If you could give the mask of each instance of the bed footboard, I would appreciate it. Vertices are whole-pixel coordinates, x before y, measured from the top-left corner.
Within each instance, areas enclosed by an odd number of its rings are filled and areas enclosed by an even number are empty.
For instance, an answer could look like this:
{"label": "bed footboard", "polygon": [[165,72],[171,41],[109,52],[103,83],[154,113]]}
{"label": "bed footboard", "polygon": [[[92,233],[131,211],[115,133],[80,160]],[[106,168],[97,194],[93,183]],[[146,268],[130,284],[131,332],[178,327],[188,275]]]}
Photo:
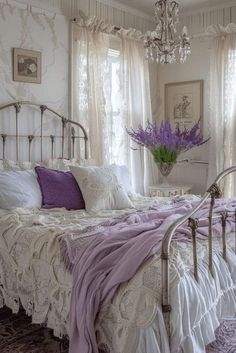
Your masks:
{"label": "bed footboard", "polygon": [[[213,277],[213,240],[212,227],[213,221],[217,218],[221,219],[222,233],[222,253],[223,257],[227,262],[227,252],[226,229],[226,223],[229,213],[225,212],[220,215],[214,216],[213,214],[215,202],[216,199],[221,197],[221,191],[219,185],[220,181],[226,176],[232,173],[236,172],[236,166],[227,169],[217,176],[216,180],[204,194],[198,204],[185,215],[177,220],[177,221],[170,226],[164,236],[162,243],[161,257],[162,261],[162,309],[170,344],[171,347],[170,322],[170,313],[172,309],[170,299],[170,246],[174,235],[178,227],[187,222],[192,234],[193,250],[193,256],[194,276],[197,282],[199,281],[198,267],[197,244],[196,236],[199,222],[204,219],[198,219],[194,217],[196,213],[202,206],[209,197],[210,199],[209,211],[208,218],[208,267],[211,274]],[[236,251],[236,226],[235,227],[235,253]],[[233,215],[236,224],[236,209]],[[231,212],[230,216],[232,216]]]}

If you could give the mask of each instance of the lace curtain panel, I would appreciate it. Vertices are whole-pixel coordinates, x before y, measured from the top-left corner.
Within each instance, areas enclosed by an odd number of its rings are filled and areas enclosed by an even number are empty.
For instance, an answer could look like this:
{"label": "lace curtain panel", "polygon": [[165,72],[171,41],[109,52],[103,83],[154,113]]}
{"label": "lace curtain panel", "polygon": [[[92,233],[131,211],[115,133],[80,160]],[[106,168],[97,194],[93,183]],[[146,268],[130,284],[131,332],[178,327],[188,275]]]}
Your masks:
{"label": "lace curtain panel", "polygon": [[[217,36],[214,39],[211,61],[211,84],[210,88],[211,100],[211,140],[210,153],[209,176],[209,184],[215,179],[216,175],[224,169],[236,164],[236,33],[229,34],[229,31],[224,30],[220,35],[219,31],[215,31]],[[225,197],[228,197],[236,195],[236,179],[234,175],[231,175],[222,182],[222,189]]]}
{"label": "lace curtain panel", "polygon": [[125,128],[137,128],[139,124],[145,125],[147,120],[152,121],[151,103],[148,65],[144,58],[143,43],[139,40],[141,33],[134,30],[126,30],[122,29],[114,35],[114,27],[96,21],[95,23],[75,24],[73,31],[74,41],[73,48],[73,119],[83,124],[89,133],[90,156],[96,164],[100,165],[114,163],[127,165],[130,170],[133,184],[135,191],[145,194],[149,185],[153,184],[157,172],[148,152],[136,146],[132,146]]}

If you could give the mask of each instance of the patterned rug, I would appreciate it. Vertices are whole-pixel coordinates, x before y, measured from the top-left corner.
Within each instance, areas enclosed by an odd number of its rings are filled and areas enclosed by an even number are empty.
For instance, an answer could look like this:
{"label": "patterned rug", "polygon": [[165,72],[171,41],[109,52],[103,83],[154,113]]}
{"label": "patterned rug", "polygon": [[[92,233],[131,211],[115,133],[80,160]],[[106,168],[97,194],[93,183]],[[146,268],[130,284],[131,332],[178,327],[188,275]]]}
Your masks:
{"label": "patterned rug", "polygon": [[236,317],[235,319],[227,320],[221,323],[220,327],[216,330],[216,341],[208,346],[206,352],[209,353],[236,353]]}
{"label": "patterned rug", "polygon": [[[3,353],[68,353],[68,340],[60,340],[54,337],[51,330],[44,328],[39,325],[31,325],[31,318],[27,316],[23,311],[16,315],[12,314],[10,310],[6,308],[0,309],[0,352]],[[207,347],[206,352],[209,353],[236,353],[236,319],[232,320],[228,320],[223,322],[216,332],[216,341]]]}
{"label": "patterned rug", "polygon": [[68,340],[60,340],[54,337],[51,330],[44,328],[39,325],[31,325],[31,318],[26,315],[23,311],[16,315],[12,314],[9,309],[4,308],[0,310],[0,352],[3,353],[68,353]]}

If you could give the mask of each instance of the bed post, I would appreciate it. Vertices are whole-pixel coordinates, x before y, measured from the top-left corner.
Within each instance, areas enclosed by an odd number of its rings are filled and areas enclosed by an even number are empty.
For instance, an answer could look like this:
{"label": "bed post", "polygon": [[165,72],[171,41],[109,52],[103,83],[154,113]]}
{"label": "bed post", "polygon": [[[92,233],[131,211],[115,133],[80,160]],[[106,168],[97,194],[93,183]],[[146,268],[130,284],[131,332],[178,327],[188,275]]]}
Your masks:
{"label": "bed post", "polygon": [[62,160],[64,157],[64,151],[65,135],[65,128],[67,123],[67,119],[63,117],[61,120],[62,124]]}
{"label": "bed post", "polygon": [[43,160],[43,119],[44,113],[47,109],[47,106],[46,105],[42,105],[40,106],[41,114],[41,120],[40,131],[41,147],[41,163]]}
{"label": "bed post", "polygon": [[226,226],[228,215],[228,213],[226,212],[224,212],[221,217],[222,229],[222,242],[223,246],[222,251],[224,260],[227,261],[227,249],[226,232]]}
{"label": "bed post", "polygon": [[221,197],[221,191],[219,187],[216,183],[215,183],[211,185],[211,186],[208,190],[208,191],[210,194],[211,199],[210,203],[208,221],[209,219],[209,223],[208,230],[209,228],[208,243],[208,248],[209,246],[208,253],[208,262],[209,270],[212,276],[213,277],[214,277],[213,270],[213,256],[212,241],[213,237],[212,230],[212,225],[213,211],[215,203],[215,199]]}
{"label": "bed post", "polygon": [[15,109],[16,113],[16,122],[15,126],[16,136],[16,159],[18,162],[19,158],[19,135],[18,122],[19,116],[18,116],[20,112],[21,108],[21,104],[18,102],[14,104]]}
{"label": "bed post", "polygon": [[5,150],[6,144],[7,134],[1,134],[3,147],[2,159],[5,160]]}
{"label": "bed post", "polygon": [[165,252],[167,253],[162,253],[161,257],[162,265],[162,310],[164,318],[166,324],[166,328],[169,341],[169,345],[171,345],[170,326],[170,313],[172,309],[170,304],[170,300],[169,275],[169,252]]}
{"label": "bed post", "polygon": [[54,157],[54,148],[55,136],[54,135],[50,135],[51,145],[51,158],[53,161]]}
{"label": "bed post", "polygon": [[191,229],[192,233],[193,247],[193,256],[194,272],[194,276],[196,281],[199,282],[198,267],[197,250],[197,238],[196,234],[198,226],[199,221],[197,220],[199,219],[189,218],[189,224],[188,224]]}
{"label": "bed post", "polygon": [[34,138],[34,136],[32,135],[28,135],[29,148],[28,153],[29,159],[29,163],[31,160],[31,144]]}
{"label": "bed post", "polygon": [[75,128],[73,127],[72,126],[71,131],[72,146],[72,158],[74,158],[75,154]]}

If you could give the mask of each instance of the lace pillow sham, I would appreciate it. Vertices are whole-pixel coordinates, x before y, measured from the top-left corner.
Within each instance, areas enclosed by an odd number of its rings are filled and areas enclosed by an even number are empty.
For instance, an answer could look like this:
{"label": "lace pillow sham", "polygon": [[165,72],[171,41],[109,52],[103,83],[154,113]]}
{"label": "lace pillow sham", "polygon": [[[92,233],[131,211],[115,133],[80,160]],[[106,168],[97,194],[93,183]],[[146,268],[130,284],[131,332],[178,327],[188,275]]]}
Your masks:
{"label": "lace pillow sham", "polygon": [[117,178],[111,167],[78,167],[70,166],[70,169],[75,178],[78,183],[84,198],[86,210],[90,212],[97,212],[101,210],[115,210],[119,209],[132,208],[134,207],[126,192],[124,187],[119,183]]}

